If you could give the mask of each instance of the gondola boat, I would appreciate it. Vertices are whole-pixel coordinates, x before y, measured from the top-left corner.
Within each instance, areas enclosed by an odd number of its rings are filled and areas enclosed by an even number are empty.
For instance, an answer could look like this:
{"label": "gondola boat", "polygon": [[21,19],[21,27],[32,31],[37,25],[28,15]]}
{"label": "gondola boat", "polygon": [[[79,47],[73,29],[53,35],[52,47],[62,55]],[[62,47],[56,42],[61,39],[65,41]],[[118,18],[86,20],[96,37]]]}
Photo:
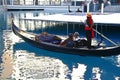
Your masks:
{"label": "gondola boat", "polygon": [[21,38],[26,42],[38,48],[47,50],[61,53],[68,54],[76,55],[85,56],[96,56],[100,57],[104,56],[103,57],[107,56],[111,56],[120,54],[120,45],[111,46],[101,47],[97,47],[90,49],[82,47],[78,48],[65,47],[57,44],[53,44],[48,42],[41,41],[41,42],[36,41],[35,38],[36,34],[30,33],[20,29],[15,25],[13,21],[12,22],[12,29],[15,35],[19,36]]}

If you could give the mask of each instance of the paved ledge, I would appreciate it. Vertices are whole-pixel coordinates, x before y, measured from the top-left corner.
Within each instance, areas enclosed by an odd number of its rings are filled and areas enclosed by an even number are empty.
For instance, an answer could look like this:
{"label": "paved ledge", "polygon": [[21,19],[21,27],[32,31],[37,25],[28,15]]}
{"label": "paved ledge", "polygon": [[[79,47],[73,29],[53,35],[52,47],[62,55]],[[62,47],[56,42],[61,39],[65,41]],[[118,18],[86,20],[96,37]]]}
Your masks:
{"label": "paved ledge", "polygon": [[[63,11],[68,11],[68,6],[44,6],[36,5],[38,6],[34,5],[36,6],[32,5],[8,5],[3,7],[7,8],[8,11],[15,11],[19,10],[17,11],[22,10],[26,10],[24,11],[29,10],[63,10],[61,11],[65,10]],[[82,7],[80,6],[70,6],[70,10],[75,11],[79,8],[81,11]]]}

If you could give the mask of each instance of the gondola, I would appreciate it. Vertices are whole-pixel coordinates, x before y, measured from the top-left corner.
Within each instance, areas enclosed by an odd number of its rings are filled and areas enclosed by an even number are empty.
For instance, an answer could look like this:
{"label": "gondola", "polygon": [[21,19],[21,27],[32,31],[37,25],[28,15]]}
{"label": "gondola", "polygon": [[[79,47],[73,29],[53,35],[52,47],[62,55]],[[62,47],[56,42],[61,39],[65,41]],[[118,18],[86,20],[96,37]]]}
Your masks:
{"label": "gondola", "polygon": [[41,42],[36,41],[36,40],[35,38],[36,34],[28,32],[25,31],[20,29],[15,25],[13,21],[12,22],[12,29],[15,35],[19,36],[21,38],[26,42],[38,48],[47,50],[61,53],[68,54],[76,55],[85,56],[95,56],[100,57],[111,56],[120,54],[120,45],[110,46],[101,47],[97,47],[90,49],[82,47],[77,48],[73,47],[74,48],[69,47],[65,47],[57,44],[53,44],[48,42],[40,41]]}

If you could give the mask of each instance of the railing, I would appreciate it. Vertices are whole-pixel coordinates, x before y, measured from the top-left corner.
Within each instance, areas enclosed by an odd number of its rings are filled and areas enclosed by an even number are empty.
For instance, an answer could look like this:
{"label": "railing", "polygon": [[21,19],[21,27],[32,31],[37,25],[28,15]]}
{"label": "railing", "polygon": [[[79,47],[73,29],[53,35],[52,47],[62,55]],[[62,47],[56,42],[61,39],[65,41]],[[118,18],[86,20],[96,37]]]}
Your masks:
{"label": "railing", "polygon": [[[9,2],[7,1],[6,3],[6,0],[1,0],[0,3],[3,4],[5,10],[6,8],[7,10],[8,6],[16,6],[17,8],[20,7],[20,8],[23,7],[24,8],[25,7],[29,7],[27,8],[34,6],[33,8],[39,8],[41,5],[42,9],[44,6],[65,6],[72,5],[72,2],[66,2],[68,1],[64,2],[66,1],[56,0],[58,1],[54,0],[55,1],[51,0],[46,1],[48,0],[43,1],[45,0],[38,0],[38,2],[34,2],[37,0],[33,0],[29,1],[31,0],[24,0],[26,1],[22,0],[18,1],[20,0],[13,0]],[[102,4],[95,3],[97,4],[93,3],[92,4],[90,3],[86,5],[80,5],[78,6],[82,9],[79,10],[82,10],[84,12],[97,12],[101,11],[101,13],[106,12],[120,12],[120,4],[115,4],[109,5],[103,4],[103,6],[100,5]],[[73,6],[75,6],[74,4]]]}
{"label": "railing", "polygon": [[[0,5],[51,5],[49,6],[54,5],[52,6],[58,5],[59,6],[63,3],[65,2],[64,1],[58,0],[53,0],[55,1],[51,0],[37,0],[39,1],[33,0],[24,0],[26,1],[22,0],[8,0],[10,1],[4,0],[0,0]],[[70,3],[68,2],[65,3],[67,6],[67,3]]]}
{"label": "railing", "polygon": [[87,12],[100,12],[101,10],[101,13],[108,12],[120,12],[120,4],[112,5],[107,5],[103,3],[101,4],[87,4],[86,7],[84,5],[84,11]]}
{"label": "railing", "polygon": [[104,11],[105,12],[120,12],[120,5],[113,5],[109,6],[105,6]]}

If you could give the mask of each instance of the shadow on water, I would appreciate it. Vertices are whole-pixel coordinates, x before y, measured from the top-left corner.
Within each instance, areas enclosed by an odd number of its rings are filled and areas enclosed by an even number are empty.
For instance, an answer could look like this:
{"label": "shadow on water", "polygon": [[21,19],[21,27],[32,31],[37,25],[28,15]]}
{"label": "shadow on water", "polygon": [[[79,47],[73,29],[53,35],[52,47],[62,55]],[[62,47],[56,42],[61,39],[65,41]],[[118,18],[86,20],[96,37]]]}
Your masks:
{"label": "shadow on water", "polygon": [[34,52],[36,56],[47,56],[52,57],[58,59],[59,59],[64,63],[67,65],[68,65],[68,66],[71,71],[73,67],[73,65],[79,64],[77,63],[83,64],[87,66],[87,70],[85,74],[85,80],[86,80],[91,77],[92,72],[92,68],[94,67],[98,67],[100,68],[102,72],[100,73],[102,74],[101,77],[102,80],[106,80],[106,79],[110,80],[114,80],[115,76],[119,76],[120,74],[118,71],[120,71],[120,68],[116,66],[116,63],[115,65],[114,60],[116,56],[104,57],[95,57],[89,56],[91,57],[87,56],[82,56],[67,54],[60,53],[48,51],[47,50],[39,49],[30,45],[25,42],[20,42],[22,43],[18,43],[14,44],[13,49],[14,47],[14,52],[17,50],[25,50],[29,52]]}

